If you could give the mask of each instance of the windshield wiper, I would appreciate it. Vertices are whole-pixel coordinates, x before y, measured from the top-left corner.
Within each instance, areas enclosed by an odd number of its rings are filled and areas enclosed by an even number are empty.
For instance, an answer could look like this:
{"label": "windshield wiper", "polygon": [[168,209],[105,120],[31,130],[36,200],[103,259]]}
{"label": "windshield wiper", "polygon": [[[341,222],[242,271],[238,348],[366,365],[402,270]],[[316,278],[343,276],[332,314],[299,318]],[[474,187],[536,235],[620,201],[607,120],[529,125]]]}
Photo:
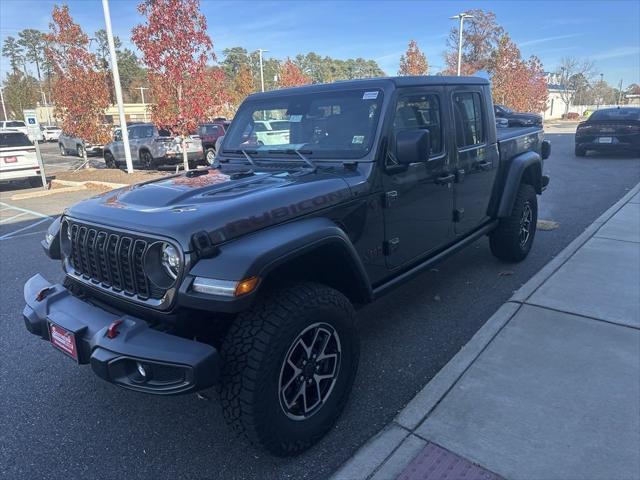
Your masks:
{"label": "windshield wiper", "polygon": [[281,150],[268,150],[267,154],[268,153],[273,154],[286,154],[290,155],[295,154],[309,166],[315,172],[317,168],[316,164],[305,156],[304,154],[312,154],[312,150],[292,149],[283,149]]}

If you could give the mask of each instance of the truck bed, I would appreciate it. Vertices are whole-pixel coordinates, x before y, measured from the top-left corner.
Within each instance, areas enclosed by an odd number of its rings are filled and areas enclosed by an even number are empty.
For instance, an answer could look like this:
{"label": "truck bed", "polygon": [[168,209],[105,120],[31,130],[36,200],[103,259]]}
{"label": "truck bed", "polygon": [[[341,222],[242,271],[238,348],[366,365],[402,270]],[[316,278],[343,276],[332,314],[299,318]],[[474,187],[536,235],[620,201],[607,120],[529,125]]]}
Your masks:
{"label": "truck bed", "polygon": [[500,142],[525,135],[533,133],[537,133],[542,131],[542,126],[532,126],[528,127],[518,127],[496,128],[496,137],[498,142]]}

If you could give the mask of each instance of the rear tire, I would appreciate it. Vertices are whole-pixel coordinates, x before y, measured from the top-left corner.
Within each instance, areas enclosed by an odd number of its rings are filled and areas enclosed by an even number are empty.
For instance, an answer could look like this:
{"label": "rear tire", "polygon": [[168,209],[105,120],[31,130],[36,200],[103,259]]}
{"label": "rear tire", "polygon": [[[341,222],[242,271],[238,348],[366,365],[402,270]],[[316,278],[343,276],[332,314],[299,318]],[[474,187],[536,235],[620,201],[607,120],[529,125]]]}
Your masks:
{"label": "rear tire", "polygon": [[512,262],[518,262],[524,260],[528,254],[532,246],[536,231],[537,221],[537,199],[535,190],[531,185],[521,184],[512,209],[511,216],[500,219],[498,227],[490,235],[490,246],[492,254],[503,261]]}
{"label": "rear tire", "polygon": [[355,327],[355,312],[349,300],[339,292],[324,285],[304,282],[274,291],[260,301],[249,311],[241,314],[233,323],[224,339],[221,351],[223,362],[220,389],[221,401],[225,417],[234,429],[273,454],[280,456],[296,455],[312,446],[330,430],[345,406],[356,374],[359,355],[359,345]]}
{"label": "rear tire", "polygon": [[67,154],[66,148],[64,147],[62,143],[59,143],[59,148],[61,156],[66,156]]}
{"label": "rear tire", "polygon": [[575,156],[580,157],[585,157],[586,155],[586,149],[576,146],[574,150]]}

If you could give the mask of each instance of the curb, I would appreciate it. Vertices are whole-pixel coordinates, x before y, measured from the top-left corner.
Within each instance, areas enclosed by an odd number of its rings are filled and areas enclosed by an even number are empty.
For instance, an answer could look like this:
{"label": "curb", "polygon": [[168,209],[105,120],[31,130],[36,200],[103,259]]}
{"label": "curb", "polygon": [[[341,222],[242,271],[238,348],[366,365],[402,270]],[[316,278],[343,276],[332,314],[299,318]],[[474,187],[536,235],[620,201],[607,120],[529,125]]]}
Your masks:
{"label": "curb", "polygon": [[59,185],[65,187],[74,187],[85,186],[86,188],[90,188],[93,186],[102,187],[106,187],[112,189],[120,188],[125,187],[130,185],[126,184],[107,182],[94,180],[80,181],[61,180],[57,179],[53,179],[51,182],[51,186]]}
{"label": "curb", "polygon": [[395,478],[417,453],[424,440],[414,434],[414,430],[418,427],[442,400],[473,363],[520,309],[523,303],[581,247],[612,217],[640,191],[640,182],[633,187],[619,200],[599,217],[527,282],[489,318],[470,340],[414,397],[384,429],[369,440],[331,476],[331,480],[373,480]]}
{"label": "curb", "polygon": [[77,186],[72,186],[53,189],[35,191],[35,192],[20,193],[12,195],[9,200],[22,200],[26,199],[42,197],[60,193],[74,192],[77,191],[85,190],[88,188],[82,184]]}

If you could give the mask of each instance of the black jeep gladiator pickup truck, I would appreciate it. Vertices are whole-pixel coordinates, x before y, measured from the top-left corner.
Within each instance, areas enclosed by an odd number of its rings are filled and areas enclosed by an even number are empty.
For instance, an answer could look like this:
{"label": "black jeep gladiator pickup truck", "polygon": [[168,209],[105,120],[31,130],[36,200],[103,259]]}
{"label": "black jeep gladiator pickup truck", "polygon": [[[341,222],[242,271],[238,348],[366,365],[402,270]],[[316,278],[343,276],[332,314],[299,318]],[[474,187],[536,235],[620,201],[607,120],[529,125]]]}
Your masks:
{"label": "black jeep gladiator pickup truck", "polygon": [[[531,248],[536,231],[537,197],[548,186],[542,163],[551,151],[540,126],[504,130],[497,136],[489,82],[481,78],[436,76],[371,79],[301,87],[251,95],[244,101],[225,136],[214,167],[191,171],[104,193],[70,207],[51,226],[42,245],[49,258],[62,260],[65,284],[53,284],[37,274],[24,285],[26,328],[81,364],[88,364],[99,377],[120,387],[157,395],[184,394],[217,385],[226,418],[238,431],[276,455],[293,455],[309,447],[329,430],[345,406],[357,369],[359,352],[354,309],[371,301],[487,234],[493,255],[509,263],[523,260]],[[268,141],[254,133],[255,124],[278,120],[289,129]]]}

